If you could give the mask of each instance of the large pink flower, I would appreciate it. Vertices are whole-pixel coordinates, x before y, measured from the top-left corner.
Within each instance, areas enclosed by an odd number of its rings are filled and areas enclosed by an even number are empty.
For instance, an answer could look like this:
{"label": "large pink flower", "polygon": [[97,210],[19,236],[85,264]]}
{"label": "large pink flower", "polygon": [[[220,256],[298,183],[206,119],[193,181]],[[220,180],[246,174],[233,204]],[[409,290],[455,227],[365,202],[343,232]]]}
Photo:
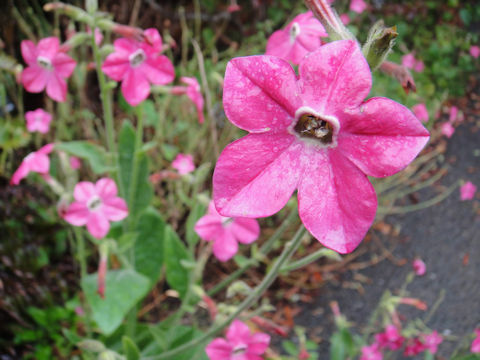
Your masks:
{"label": "large pink flower", "polygon": [[127,205],[124,199],[117,196],[117,187],[114,181],[108,178],[102,178],[94,184],[90,182],[80,182],[75,186],[73,196],[75,200],[67,209],[63,219],[75,226],[82,226],[86,225],[89,232],[96,238],[101,239],[107,234],[110,228],[110,221],[119,221],[127,217],[128,213]]}
{"label": "large pink flower", "polygon": [[247,325],[238,320],[234,320],[227,331],[226,338],[215,338],[212,342],[208,344],[205,350],[210,360],[262,360],[261,355],[265,352],[269,345],[270,341],[270,335],[263,333],[259,333],[251,334]]}
{"label": "large pink flower", "polygon": [[25,113],[26,123],[27,121],[26,127],[29,132],[35,132],[37,131],[44,134],[48,132],[50,124],[52,120],[52,115],[44,110],[39,108],[34,111],[29,111]]}
{"label": "large pink flower", "polygon": [[144,31],[145,40],[141,42],[130,38],[123,38],[117,39],[114,43],[114,52],[108,55],[101,69],[111,78],[116,81],[122,81],[121,89],[126,101],[132,106],[136,106],[148,97],[150,93],[150,84],[161,85],[169,83],[173,80],[175,75],[173,65],[169,59],[164,55],[159,55],[162,48],[162,40],[157,29],[151,28]]}
{"label": "large pink flower", "polygon": [[306,54],[316,49],[323,44],[321,37],[327,37],[328,35],[321,23],[314,17],[311,11],[300,14],[293,19],[284,29],[276,31],[272,34],[268,40],[266,48],[266,54],[277,56],[285,60],[290,61],[294,64],[299,64]]}
{"label": "large pink flower", "polygon": [[409,109],[389,99],[377,97],[363,102],[371,87],[371,75],[369,67],[355,41],[343,40],[324,45],[304,58],[299,67],[299,78],[287,61],[271,56],[250,56],[231,60],[226,69],[223,99],[226,115],[232,123],[251,133],[226,147],[218,160],[213,177],[213,196],[217,210],[224,216],[237,217],[266,217],[278,212],[286,203],[294,191],[298,189],[299,214],[306,228],[324,245],[342,253],[352,252],[361,241],[374,220],[377,205],[376,194],[366,175],[381,177],[392,175],[405,167],[413,160],[429,139],[429,134]]}
{"label": "large pink flower", "polygon": [[22,55],[28,67],[24,69],[21,75],[21,80],[26,90],[33,93],[37,93],[42,91],[46,88],[47,95],[55,101],[64,102],[66,99],[67,87],[65,79],[71,76],[77,63],[69,56],[60,50],[59,38],[53,37],[49,37],[40,40],[37,46],[31,40],[25,40],[21,42],[21,49]]}
{"label": "large pink flower", "polygon": [[10,183],[13,185],[18,185],[22,179],[26,177],[30,172],[34,172],[38,173],[42,175],[48,175],[50,166],[50,161],[48,155],[53,150],[54,144],[47,144],[35,152],[33,152],[26,156],[19,167],[14,173],[11,179]]}
{"label": "large pink flower", "polygon": [[238,252],[238,242],[245,244],[249,244],[255,241],[258,237],[260,232],[260,228],[257,220],[249,218],[230,218],[221,216],[216,210],[213,202],[211,202],[207,214],[198,220],[195,226],[195,230],[202,240],[213,241],[213,254],[221,261],[226,261],[233,257]]}

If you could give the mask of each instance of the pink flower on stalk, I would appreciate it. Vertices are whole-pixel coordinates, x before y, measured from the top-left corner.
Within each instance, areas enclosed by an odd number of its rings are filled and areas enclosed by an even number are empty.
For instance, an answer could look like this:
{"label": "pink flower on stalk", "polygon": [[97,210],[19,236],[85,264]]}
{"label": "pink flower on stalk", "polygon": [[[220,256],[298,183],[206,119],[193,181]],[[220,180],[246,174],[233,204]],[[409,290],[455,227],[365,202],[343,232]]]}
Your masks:
{"label": "pink flower on stalk", "polygon": [[379,349],[378,345],[375,343],[369,346],[363,346],[361,349],[361,355],[360,360],[381,360],[383,359],[383,355]]}
{"label": "pink flower on stalk", "polygon": [[286,203],[294,191],[298,189],[299,214],[306,228],[324,245],[341,253],[352,252],[361,241],[374,220],[377,206],[376,194],[366,175],[380,177],[392,175],[407,166],[425,145],[430,135],[410,110],[390,99],[377,97],[363,102],[371,87],[371,71],[358,46],[354,41],[342,40],[324,45],[304,58],[298,68],[299,78],[287,61],[271,56],[250,56],[231,60],[226,69],[223,100],[226,115],[232,123],[251,133],[226,147],[220,156],[213,175],[213,195],[216,207],[221,215],[233,217],[266,217],[278,212]]}
{"label": "pink flower on stalk", "polygon": [[35,172],[45,176],[48,176],[50,165],[50,160],[48,156],[51,152],[53,150],[54,144],[47,144],[35,152],[33,152],[26,156],[19,167],[14,173],[11,179],[10,184],[14,185],[18,185],[22,179],[26,177],[30,172]]}
{"label": "pink flower on stalk", "polygon": [[387,348],[391,350],[396,350],[402,347],[405,339],[398,330],[396,326],[391,324],[386,327],[384,332],[380,333],[375,336],[375,341],[379,348]]}
{"label": "pink flower on stalk", "polygon": [[351,0],[350,5],[350,10],[355,12],[359,14],[365,11],[367,7],[367,5],[364,0]]}
{"label": "pink flower on stalk", "polygon": [[480,47],[475,45],[472,45],[470,48],[469,53],[470,51],[470,55],[476,59],[480,56]]}
{"label": "pink flower on stalk", "polygon": [[49,131],[49,127],[52,120],[52,115],[44,110],[40,108],[33,111],[26,112],[25,116],[27,124],[26,125],[28,131],[33,132],[37,131],[43,134],[47,133]]}
{"label": "pink flower on stalk", "polygon": [[171,93],[177,95],[186,94],[195,105],[196,106],[199,122],[201,125],[204,121],[204,117],[203,113],[204,101],[198,81],[195,77],[181,77],[181,81],[188,86],[175,86],[171,88]]}
{"label": "pink flower on stalk", "polygon": [[147,98],[150,93],[150,84],[163,85],[172,82],[175,76],[173,65],[169,59],[164,55],[159,54],[162,48],[162,40],[157,29],[151,28],[144,31],[145,41],[138,41],[131,38],[122,38],[115,40],[114,45],[115,50],[112,54],[108,55],[102,67],[105,74],[116,81],[122,81],[121,89],[126,101],[132,106],[136,106]]}
{"label": "pink flower on stalk", "polygon": [[180,175],[184,175],[192,172],[195,170],[195,166],[193,162],[193,156],[189,154],[183,154],[179,153],[176,157],[172,163],[172,167],[176,169]]}
{"label": "pink flower on stalk", "polygon": [[260,360],[262,359],[261,355],[265,352],[269,345],[270,341],[270,335],[263,333],[250,334],[250,330],[246,324],[238,320],[234,320],[227,331],[226,338],[216,338],[208,344],[205,350],[210,360]]}
{"label": "pink flower on stalk", "polygon": [[213,241],[213,254],[221,261],[227,261],[233,257],[238,251],[238,243],[247,244],[253,243],[258,237],[260,233],[260,227],[256,219],[238,217],[234,218],[230,218],[222,216],[218,213],[212,200],[209,206],[207,214],[198,220],[194,228],[199,237],[206,241]]}
{"label": "pink flower on stalk", "polygon": [[471,200],[474,198],[477,188],[472,182],[468,181],[460,187],[460,200],[463,201],[467,200]]}
{"label": "pink flower on stalk", "polygon": [[424,69],[424,65],[423,61],[415,59],[413,52],[405,55],[402,58],[402,65],[409,69],[413,69],[417,72],[422,72]]}
{"label": "pink flower on stalk", "polygon": [[106,236],[110,228],[110,221],[119,221],[127,217],[128,213],[127,205],[124,199],[117,196],[117,187],[114,181],[108,178],[102,178],[94,184],[90,182],[79,182],[74,189],[73,196],[75,200],[68,208],[64,216],[64,220],[75,226],[82,226],[86,225],[88,230],[95,238],[100,239]]}
{"label": "pink flower on stalk", "polygon": [[28,92],[37,93],[41,92],[46,88],[47,95],[55,101],[62,102],[66,101],[67,86],[65,79],[70,77],[74,70],[76,63],[71,57],[60,50],[60,46],[59,39],[55,37],[48,37],[39,41],[38,46],[28,39],[21,42],[21,51],[24,59],[28,66],[23,71],[21,75],[21,80],[23,85]]}
{"label": "pink flower on stalk", "polygon": [[436,331],[431,332],[433,333],[427,334],[422,334],[420,335],[423,341],[424,347],[424,349],[429,351],[433,354],[436,354],[439,344],[443,343],[443,337]]}
{"label": "pink flower on stalk", "polygon": [[268,40],[266,48],[266,55],[270,55],[277,56],[287,61],[291,61],[294,64],[299,64],[305,55],[321,46],[323,43],[321,37],[327,37],[328,35],[321,23],[314,17],[312,12],[309,11],[298,15],[282,30],[275,31]]}
{"label": "pink flower on stalk", "polygon": [[446,122],[441,125],[441,133],[447,137],[447,138],[451,138],[455,131],[455,129],[450,122]]}
{"label": "pink flower on stalk", "polygon": [[413,106],[412,109],[414,113],[419,120],[423,122],[428,122],[429,118],[428,110],[427,109],[424,103],[420,103]]}
{"label": "pink flower on stalk", "polygon": [[480,353],[480,329],[475,329],[476,336],[471,345],[470,350],[473,353]]}
{"label": "pink flower on stalk", "polygon": [[423,276],[426,272],[426,265],[421,258],[416,258],[413,262],[412,264],[415,274],[419,276]]}

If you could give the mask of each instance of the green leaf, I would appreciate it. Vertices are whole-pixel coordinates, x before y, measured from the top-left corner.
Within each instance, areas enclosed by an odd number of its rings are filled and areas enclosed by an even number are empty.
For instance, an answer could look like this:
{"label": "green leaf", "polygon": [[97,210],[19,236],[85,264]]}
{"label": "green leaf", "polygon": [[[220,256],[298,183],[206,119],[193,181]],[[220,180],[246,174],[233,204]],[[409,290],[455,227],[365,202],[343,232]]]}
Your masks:
{"label": "green leaf", "polygon": [[143,107],[143,113],[145,124],[145,125],[150,126],[156,126],[159,119],[158,112],[156,111],[154,102],[151,100],[145,100],[142,105]]}
{"label": "green leaf", "polygon": [[186,224],[186,238],[187,242],[191,245],[196,245],[200,239],[194,229],[196,222],[205,214],[207,206],[202,203],[198,201],[194,205],[187,219]]}
{"label": "green leaf", "polygon": [[107,155],[105,149],[95,144],[89,142],[83,141],[70,141],[72,142],[67,142],[56,144],[55,147],[58,150],[64,151],[69,154],[83,159],[87,161],[90,165],[94,173],[98,174],[102,174],[112,169],[108,166]]}
{"label": "green leaf", "polygon": [[151,281],[152,286],[156,283],[160,275],[163,264],[163,259],[164,247],[163,243],[165,232],[165,222],[158,212],[155,209],[149,208],[140,215],[137,226],[137,231],[138,235],[135,242],[135,267],[138,272],[148,277]]}
{"label": "green leaf", "polygon": [[167,161],[172,161],[177,154],[178,154],[179,150],[176,146],[171,145],[163,143],[165,144],[160,144],[162,152],[164,156]]}
{"label": "green leaf", "polygon": [[181,297],[184,296],[188,287],[189,279],[189,271],[180,264],[181,260],[191,260],[188,252],[176,233],[170,226],[165,226],[164,249],[164,261],[166,268],[166,278],[169,285],[174,289],[178,291]]}
{"label": "green leaf", "polygon": [[126,357],[127,360],[139,360],[140,358],[140,353],[138,348],[134,342],[128,337],[127,336],[123,336],[122,341],[124,353]]}
{"label": "green leaf", "polygon": [[331,338],[330,359],[333,360],[344,360],[348,357],[353,357],[356,351],[354,342],[353,338],[351,334],[347,328],[343,328],[333,334]]}
{"label": "green leaf", "polygon": [[105,298],[103,299],[97,294],[97,273],[89,275],[82,279],[81,284],[83,290],[86,298],[92,310],[94,320],[105,335],[110,335],[120,326],[125,316],[132,307],[147,294],[150,286],[150,281],[144,276],[132,270],[119,270],[109,271],[106,276],[106,285]]}

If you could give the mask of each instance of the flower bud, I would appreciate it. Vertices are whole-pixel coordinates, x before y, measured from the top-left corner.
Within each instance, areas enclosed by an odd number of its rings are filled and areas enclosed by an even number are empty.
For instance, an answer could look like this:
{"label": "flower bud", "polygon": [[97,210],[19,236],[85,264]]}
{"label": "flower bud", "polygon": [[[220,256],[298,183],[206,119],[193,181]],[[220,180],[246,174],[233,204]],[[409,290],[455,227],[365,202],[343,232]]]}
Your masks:
{"label": "flower bud", "polygon": [[378,68],[383,62],[393,47],[397,36],[396,26],[386,28],[382,20],[381,20],[374,24],[369,33],[367,41],[363,47],[362,51],[372,71]]}

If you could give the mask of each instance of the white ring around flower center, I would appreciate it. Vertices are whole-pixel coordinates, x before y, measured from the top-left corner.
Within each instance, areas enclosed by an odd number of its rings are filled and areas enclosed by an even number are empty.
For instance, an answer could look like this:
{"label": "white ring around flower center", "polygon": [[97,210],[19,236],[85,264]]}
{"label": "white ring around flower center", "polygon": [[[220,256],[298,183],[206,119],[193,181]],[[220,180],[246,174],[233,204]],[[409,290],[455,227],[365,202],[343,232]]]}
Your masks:
{"label": "white ring around flower center", "polygon": [[146,59],[146,55],[143,49],[139,49],[130,55],[129,56],[129,61],[132,67],[137,67],[141,65]]}
{"label": "white ring around flower center", "polygon": [[301,31],[300,25],[296,22],[294,23],[293,23],[291,28],[290,29],[290,39],[291,43],[293,43],[300,33]]}
{"label": "white ring around flower center", "polygon": [[53,68],[51,60],[49,58],[42,56],[38,56],[37,59],[37,64],[41,67],[47,70],[52,70]]}
{"label": "white ring around flower center", "polygon": [[101,206],[102,204],[102,200],[96,195],[94,196],[88,200],[87,204],[87,208],[91,211],[93,212],[98,210]]}
{"label": "white ring around flower center", "polygon": [[232,355],[243,355],[246,351],[248,347],[244,344],[239,344],[241,345],[238,345],[233,348]]}

